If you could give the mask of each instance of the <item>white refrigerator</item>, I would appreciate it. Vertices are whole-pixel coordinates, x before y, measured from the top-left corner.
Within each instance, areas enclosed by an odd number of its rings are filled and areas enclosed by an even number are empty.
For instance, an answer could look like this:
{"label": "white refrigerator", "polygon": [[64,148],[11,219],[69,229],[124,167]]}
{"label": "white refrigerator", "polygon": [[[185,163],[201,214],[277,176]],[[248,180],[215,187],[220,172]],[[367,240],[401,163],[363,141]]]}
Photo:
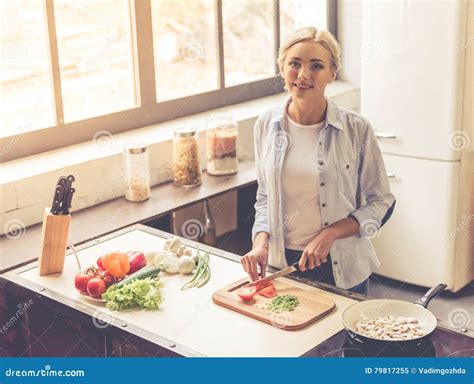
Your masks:
{"label": "white refrigerator", "polygon": [[376,132],[397,203],[392,217],[372,240],[381,263],[378,274],[401,281],[427,287],[445,282],[451,291],[456,292],[473,279],[474,239],[474,169],[473,88],[474,2],[459,1],[363,1],[361,64],[361,112],[372,124]]}

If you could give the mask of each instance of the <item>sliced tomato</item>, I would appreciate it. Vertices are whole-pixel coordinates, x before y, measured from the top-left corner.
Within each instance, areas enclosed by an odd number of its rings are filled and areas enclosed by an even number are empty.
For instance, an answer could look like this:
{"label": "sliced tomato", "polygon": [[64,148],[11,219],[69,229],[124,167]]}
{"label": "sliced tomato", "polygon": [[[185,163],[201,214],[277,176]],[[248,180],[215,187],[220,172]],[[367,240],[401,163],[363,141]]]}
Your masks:
{"label": "sliced tomato", "polygon": [[240,298],[245,301],[249,301],[252,300],[256,292],[256,291],[255,287],[251,286],[253,287],[242,287],[237,290],[237,293]]}
{"label": "sliced tomato", "polygon": [[257,283],[255,287],[256,287],[256,292],[258,292],[263,289],[269,286],[272,286],[274,289],[274,286],[272,282],[270,281],[265,281]]}
{"label": "sliced tomato", "polygon": [[257,294],[265,297],[270,298],[277,296],[277,294],[276,290],[274,286],[268,286],[264,288],[257,292]]}

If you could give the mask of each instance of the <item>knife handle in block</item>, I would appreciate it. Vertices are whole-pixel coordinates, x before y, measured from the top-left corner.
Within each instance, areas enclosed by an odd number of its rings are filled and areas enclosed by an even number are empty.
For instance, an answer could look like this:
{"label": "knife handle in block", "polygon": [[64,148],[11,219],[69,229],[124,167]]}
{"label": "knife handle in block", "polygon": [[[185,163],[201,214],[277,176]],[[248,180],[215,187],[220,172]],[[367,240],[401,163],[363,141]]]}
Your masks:
{"label": "knife handle in block", "polygon": [[42,230],[42,235],[41,252],[38,263],[38,270],[40,276],[62,272],[64,267],[65,256],[68,239],[68,233],[71,216],[59,214],[57,215],[51,213],[49,208],[45,208]]}

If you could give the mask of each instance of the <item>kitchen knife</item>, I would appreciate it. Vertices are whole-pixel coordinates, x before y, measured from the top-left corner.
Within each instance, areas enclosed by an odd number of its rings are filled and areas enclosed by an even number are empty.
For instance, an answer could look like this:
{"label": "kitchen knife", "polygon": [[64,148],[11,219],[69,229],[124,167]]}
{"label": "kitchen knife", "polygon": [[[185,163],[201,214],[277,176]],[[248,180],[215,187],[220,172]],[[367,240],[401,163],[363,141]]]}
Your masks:
{"label": "kitchen knife", "polygon": [[251,287],[249,286],[254,286],[260,283],[273,280],[277,278],[281,277],[296,271],[299,270],[298,262],[296,262],[291,265],[285,268],[284,268],[277,272],[269,275],[263,278],[250,283],[245,285],[246,286]]}
{"label": "kitchen knife", "polygon": [[69,214],[69,209],[71,208],[72,200],[73,195],[76,190],[74,189],[76,188],[70,188],[65,194],[64,199],[62,203],[61,213],[66,215]]}
{"label": "kitchen knife", "polygon": [[69,210],[71,206],[72,200],[72,196],[76,189],[72,188],[72,184],[75,180],[75,179],[74,175],[68,175],[66,178],[66,183],[63,195],[62,197],[61,206],[60,212],[63,214],[69,214]]}
{"label": "kitchen knife", "polygon": [[67,181],[67,179],[65,176],[61,176],[56,184],[51,211],[51,213],[56,215],[60,213],[62,200],[63,200],[65,190],[64,189],[66,185]]}

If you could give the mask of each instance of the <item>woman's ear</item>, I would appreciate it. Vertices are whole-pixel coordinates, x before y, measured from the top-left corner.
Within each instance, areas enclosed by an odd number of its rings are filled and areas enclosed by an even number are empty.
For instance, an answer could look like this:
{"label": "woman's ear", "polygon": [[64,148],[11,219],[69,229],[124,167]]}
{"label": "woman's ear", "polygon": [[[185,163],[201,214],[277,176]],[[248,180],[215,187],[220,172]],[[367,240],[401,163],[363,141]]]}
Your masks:
{"label": "woman's ear", "polygon": [[331,74],[330,81],[327,83],[331,83],[336,80],[337,74],[337,73],[334,69],[333,67],[331,70]]}

